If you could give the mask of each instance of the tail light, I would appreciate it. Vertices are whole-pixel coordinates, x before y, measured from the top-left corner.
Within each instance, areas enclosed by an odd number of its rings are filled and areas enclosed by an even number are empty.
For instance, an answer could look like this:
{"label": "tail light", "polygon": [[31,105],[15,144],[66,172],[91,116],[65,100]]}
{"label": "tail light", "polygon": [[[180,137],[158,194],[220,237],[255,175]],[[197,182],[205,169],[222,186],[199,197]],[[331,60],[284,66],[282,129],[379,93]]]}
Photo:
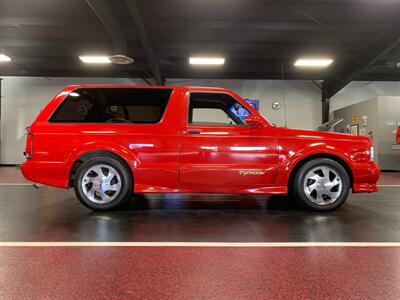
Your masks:
{"label": "tail light", "polygon": [[34,139],[33,132],[31,132],[29,127],[26,128],[27,137],[26,142],[26,146],[24,154],[27,159],[32,159],[33,157],[33,141]]}

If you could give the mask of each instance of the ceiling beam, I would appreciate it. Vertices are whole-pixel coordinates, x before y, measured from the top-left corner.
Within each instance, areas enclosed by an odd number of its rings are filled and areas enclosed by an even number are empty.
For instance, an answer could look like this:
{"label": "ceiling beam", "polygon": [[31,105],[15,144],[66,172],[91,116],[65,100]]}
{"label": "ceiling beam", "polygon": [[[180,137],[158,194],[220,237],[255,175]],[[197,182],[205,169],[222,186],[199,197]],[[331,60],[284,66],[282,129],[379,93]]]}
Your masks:
{"label": "ceiling beam", "polygon": [[361,74],[357,76],[354,80],[361,81],[400,81],[400,75],[398,72],[394,72],[390,74],[385,73],[381,74],[382,73],[365,74]]}
{"label": "ceiling beam", "polygon": [[[360,50],[360,48],[346,42],[339,42],[324,41],[317,42],[311,45],[306,42],[296,42],[292,41],[288,42],[250,42],[198,41],[185,41],[172,40],[168,41],[161,41],[152,43],[159,49],[184,50],[212,51],[221,50],[234,50],[257,51],[262,51],[269,50],[279,52],[296,49],[304,50],[313,49],[316,51],[322,49],[337,51],[337,50],[356,51]],[[99,46],[110,47],[110,40],[105,39],[88,40],[83,37],[76,37],[76,39],[13,39],[0,37],[0,45],[4,47],[37,48],[44,48],[48,49],[57,48],[73,48],[92,47],[96,48]],[[134,48],[141,47],[141,42],[130,40],[128,43],[128,48],[132,47]],[[360,45],[364,48],[370,46],[367,42]]]}
{"label": "ceiling beam", "polygon": [[[364,5],[362,4],[369,5],[367,4],[376,5],[386,5],[397,4],[399,0],[323,0],[323,4],[329,3],[338,4],[351,4],[349,5],[357,4]],[[321,5],[321,0],[299,0],[293,1],[293,0],[290,2],[303,3],[308,3],[313,4],[313,3]],[[261,2],[260,0],[247,0],[246,3],[257,2]],[[262,0],[262,2],[272,2],[276,2],[276,0]]]}
{"label": "ceiling beam", "polygon": [[[153,29],[166,30],[164,29],[187,30],[207,29],[228,30],[236,29],[241,30],[259,30],[282,31],[327,31],[327,29],[313,22],[284,22],[262,21],[253,21],[235,20],[231,21],[213,20],[201,21],[203,20],[178,20],[156,19],[147,20],[147,27]],[[0,27],[13,27],[17,28],[32,27],[39,27],[88,28],[98,28],[100,25],[96,19],[91,19],[80,17],[69,18],[51,17],[2,17],[0,20]],[[359,32],[375,32],[387,29],[387,24],[384,22],[375,22],[366,24],[357,22],[328,22],[326,23],[340,31]],[[126,19],[118,20],[120,27],[128,27],[130,22]]]}
{"label": "ceiling beam", "polygon": [[75,27],[79,27],[94,28],[101,27],[97,19],[91,18],[90,19],[82,17],[72,17],[67,18],[63,17],[2,17],[0,20],[0,27],[14,27],[18,28],[29,27]]}
{"label": "ceiling beam", "polygon": [[165,79],[163,76],[156,56],[150,39],[146,28],[140,13],[137,6],[136,0],[127,0],[125,1],[131,16],[135,24],[142,44],[152,72],[154,78],[157,85],[165,85]]}
{"label": "ceiling beam", "polygon": [[[146,73],[138,71],[117,71],[113,72],[109,71],[104,71],[100,72],[96,70],[91,71],[74,69],[73,70],[57,69],[46,69],[40,70],[32,68],[22,68],[18,69],[14,68],[10,69],[6,69],[0,68],[1,76],[24,76],[47,77],[82,77],[105,78],[148,78]],[[167,73],[167,78],[181,78],[204,79],[281,79],[281,74],[261,73],[250,73],[252,74],[244,73],[201,73],[201,74],[194,72],[171,72],[171,74]],[[308,77],[300,78],[288,74],[288,80],[294,79],[301,80],[311,80]]]}
{"label": "ceiling beam", "polygon": [[143,72],[139,70],[132,70],[126,71],[118,69],[113,71],[111,70],[102,70],[100,73],[98,69],[90,70],[86,70],[74,68],[75,69],[64,69],[60,68],[50,69],[38,69],[33,67],[25,66],[27,67],[22,66],[18,68],[14,67],[0,67],[0,72],[1,76],[23,76],[46,77],[82,77],[105,78],[147,78],[147,73]]}
{"label": "ceiling beam", "polygon": [[[164,30],[166,29],[185,30],[196,30],[200,29],[202,30],[206,29],[213,30],[231,30],[235,29],[240,30],[258,30],[281,31],[301,31],[324,32],[329,30],[313,22],[282,22],[260,21],[245,21],[239,20],[227,21],[209,20],[205,21],[193,20],[186,20],[182,21],[178,20],[165,20],[156,19],[148,21],[148,28]],[[364,24],[352,22],[328,22],[329,26],[334,27],[338,30],[347,32],[375,32],[384,30],[387,28],[387,24],[383,23],[376,23]]]}
{"label": "ceiling beam", "polygon": [[399,29],[400,23],[400,15],[396,20],[391,30],[389,30],[384,34],[372,45],[368,49],[362,56],[347,61],[339,62],[337,67],[335,67],[333,75],[328,77],[322,84],[322,98],[327,99],[332,97],[349,83],[358,77],[369,67],[376,63],[396,47],[400,45],[400,33]]}
{"label": "ceiling beam", "polygon": [[[41,69],[31,64],[13,64],[13,67],[0,65],[0,72],[1,76],[28,76],[51,77],[101,77],[105,78],[109,77],[130,78],[148,78],[148,72],[144,72],[139,69],[131,69],[127,70],[121,69],[106,69],[102,68],[100,72],[98,68],[92,70],[75,67],[70,65],[66,66],[52,65],[51,68]],[[269,69],[267,72],[257,71],[252,72],[230,71],[218,72],[206,71],[202,72],[186,70],[171,70],[165,70],[166,78],[220,79],[273,79],[280,80],[282,76],[280,72],[271,72]],[[365,81],[400,81],[400,74],[379,74],[373,75],[373,74],[357,76],[354,80]],[[291,80],[302,80],[312,81],[318,77],[313,74],[307,74],[287,72],[284,79]]]}
{"label": "ceiling beam", "polygon": [[126,39],[121,32],[122,31],[113,13],[105,0],[86,0],[87,3],[97,17],[104,26],[113,39],[114,45],[114,54],[121,54],[126,55],[127,49],[127,43]]}

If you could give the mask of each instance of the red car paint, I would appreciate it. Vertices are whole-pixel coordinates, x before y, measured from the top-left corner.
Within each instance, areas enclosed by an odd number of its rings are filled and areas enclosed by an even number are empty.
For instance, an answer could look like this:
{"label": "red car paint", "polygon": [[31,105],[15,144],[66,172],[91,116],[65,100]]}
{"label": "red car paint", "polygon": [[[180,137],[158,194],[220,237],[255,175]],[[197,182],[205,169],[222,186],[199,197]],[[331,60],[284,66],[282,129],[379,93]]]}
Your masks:
{"label": "red car paint", "polygon": [[399,144],[400,144],[400,127],[397,127],[396,138],[396,143]]}
{"label": "red car paint", "polygon": [[[32,158],[27,160],[21,167],[24,176],[32,181],[58,187],[69,188],[71,171],[74,164],[85,153],[100,150],[113,152],[125,160],[132,170],[135,193],[250,193],[287,194],[289,181],[293,171],[299,162],[312,156],[331,156],[341,161],[346,166],[351,178],[353,192],[376,192],[380,171],[379,166],[370,159],[371,140],[368,138],[335,133],[290,129],[273,126],[269,123],[243,99],[232,91],[216,88],[184,87],[155,87],[174,89],[163,117],[157,124],[63,123],[52,123],[47,121],[68,94],[78,88],[156,88],[147,86],[99,85],[84,85],[80,86],[69,86],[56,96],[43,110],[31,126],[26,151],[32,154]],[[252,113],[252,118],[257,119],[259,126],[209,126],[187,125],[187,106],[190,92],[217,92],[231,95]],[[188,130],[199,129],[201,134],[188,134]]]}

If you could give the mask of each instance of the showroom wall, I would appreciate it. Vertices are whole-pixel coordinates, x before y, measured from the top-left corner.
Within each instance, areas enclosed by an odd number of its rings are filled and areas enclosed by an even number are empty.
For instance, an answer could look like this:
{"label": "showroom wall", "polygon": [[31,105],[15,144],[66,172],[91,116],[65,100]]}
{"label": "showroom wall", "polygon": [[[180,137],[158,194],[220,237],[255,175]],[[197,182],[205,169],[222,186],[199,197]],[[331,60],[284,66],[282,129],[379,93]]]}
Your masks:
{"label": "showroom wall", "polygon": [[[3,77],[2,88],[0,164],[20,164],[24,159],[22,155],[25,142],[25,127],[31,123],[39,112],[55,94],[68,85],[89,83],[96,84],[106,83],[127,84],[145,84],[142,79],[112,78],[54,78],[32,77]],[[321,96],[320,91],[311,81],[251,80],[213,80],[167,79],[167,85],[210,86],[222,87],[231,89],[243,97],[260,100],[260,112],[271,122],[281,126],[285,126],[285,114],[288,127],[315,129],[321,122]],[[400,95],[400,84],[395,82],[353,82],[331,99],[331,111],[365,100],[374,96],[395,96]],[[273,110],[271,104],[276,101],[282,104],[280,110]]]}
{"label": "showroom wall", "polygon": [[[204,86],[223,87],[234,91],[242,97],[248,99],[256,99],[260,100],[260,111],[270,122],[280,126],[285,126],[285,113],[287,127],[311,129],[316,129],[321,123],[321,91],[311,81],[289,80],[285,81],[279,80],[200,80],[196,79],[192,80],[184,79],[169,79],[166,84],[171,85]],[[281,104],[281,108],[278,110],[272,110],[272,103],[277,101]]]}
{"label": "showroom wall", "polygon": [[374,97],[368,100],[357,103],[334,111],[334,116],[338,118],[343,118],[345,121],[334,127],[336,132],[347,132],[346,126],[355,126],[354,129],[358,131],[360,135],[371,135],[373,138],[373,142],[375,154],[375,161],[378,162],[382,170],[400,171],[399,149],[395,145],[395,132],[400,118],[399,114],[400,110],[400,97],[378,96],[380,97]]}
{"label": "showroom wall", "polygon": [[330,109],[331,113],[336,110],[342,108],[371,98],[377,96],[400,96],[400,82],[383,82],[373,81],[375,82],[367,81],[355,81],[348,84],[345,88],[338,92],[335,96],[331,98]]}
{"label": "showroom wall", "polygon": [[129,84],[144,84],[142,79],[111,78],[55,78],[33,77],[2,77],[1,119],[0,138],[1,136],[0,153],[0,164],[18,164],[24,161],[23,153],[25,145],[25,128],[32,122],[43,107],[60,91],[68,85],[77,84],[97,84],[106,83]]}
{"label": "showroom wall", "polygon": [[[67,85],[76,84],[98,84],[105,83],[128,84],[145,84],[142,79],[107,78],[54,78],[32,77],[3,77],[2,88],[1,134],[0,159],[0,164],[20,164],[24,159],[22,155],[25,144],[25,127],[31,123],[42,108],[61,90]],[[169,79],[166,84],[201,86],[211,86],[224,87],[233,90],[245,98],[260,99],[260,111],[269,121],[278,125],[284,126],[285,119],[284,98],[286,102],[286,109],[287,125],[291,127],[314,129],[321,123],[321,115],[320,92],[311,82],[301,81],[257,80],[189,80]],[[274,101],[280,102],[282,107],[276,111],[271,108]]]}

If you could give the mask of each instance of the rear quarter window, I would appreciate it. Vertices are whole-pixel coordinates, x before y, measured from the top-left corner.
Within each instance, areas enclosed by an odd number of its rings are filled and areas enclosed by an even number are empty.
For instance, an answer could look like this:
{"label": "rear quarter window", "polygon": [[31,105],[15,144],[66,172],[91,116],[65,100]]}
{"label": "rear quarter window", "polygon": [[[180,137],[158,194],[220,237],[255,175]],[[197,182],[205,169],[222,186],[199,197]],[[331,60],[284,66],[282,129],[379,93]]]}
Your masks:
{"label": "rear quarter window", "polygon": [[161,119],[164,113],[173,89],[150,89],[128,88],[109,88],[105,89],[97,88],[90,88],[86,89],[82,88],[74,91],[69,94],[59,106],[53,114],[49,121],[54,122],[93,123],[148,123],[146,124],[158,123]]}

